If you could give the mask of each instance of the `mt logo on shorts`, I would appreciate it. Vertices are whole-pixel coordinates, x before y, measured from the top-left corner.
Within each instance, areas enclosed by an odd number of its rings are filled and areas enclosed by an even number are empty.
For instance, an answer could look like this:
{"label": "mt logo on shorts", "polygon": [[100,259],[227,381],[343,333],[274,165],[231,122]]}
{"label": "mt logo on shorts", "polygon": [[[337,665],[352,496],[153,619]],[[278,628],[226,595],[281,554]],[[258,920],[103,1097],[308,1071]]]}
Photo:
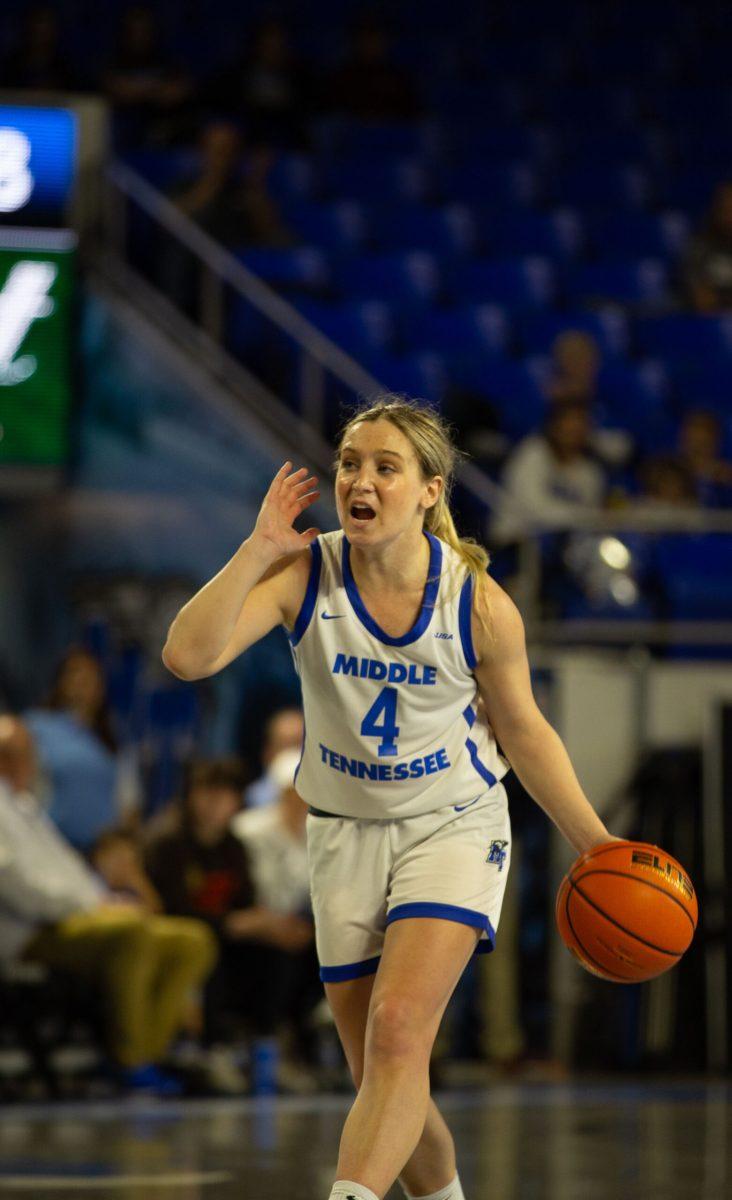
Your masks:
{"label": "mt logo on shorts", "polygon": [[499,872],[502,871],[503,865],[507,856],[505,848],[509,842],[505,840],[493,840],[490,845],[489,852],[485,862],[498,865]]}

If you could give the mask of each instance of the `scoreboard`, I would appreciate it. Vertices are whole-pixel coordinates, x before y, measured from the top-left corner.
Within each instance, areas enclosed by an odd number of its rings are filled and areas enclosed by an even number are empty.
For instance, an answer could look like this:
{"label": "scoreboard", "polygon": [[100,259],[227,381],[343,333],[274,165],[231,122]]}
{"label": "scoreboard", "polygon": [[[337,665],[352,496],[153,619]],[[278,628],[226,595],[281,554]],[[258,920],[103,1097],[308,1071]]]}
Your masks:
{"label": "scoreboard", "polygon": [[69,449],[69,424],[74,392],[76,235],[68,230],[0,229],[0,479],[4,465],[61,467],[66,463]]}
{"label": "scoreboard", "polygon": [[6,493],[56,483],[68,461],[70,446],[70,421],[75,392],[77,234],[74,227],[79,185],[80,118],[72,103],[55,107],[46,103],[4,103],[0,98],[0,491]]}

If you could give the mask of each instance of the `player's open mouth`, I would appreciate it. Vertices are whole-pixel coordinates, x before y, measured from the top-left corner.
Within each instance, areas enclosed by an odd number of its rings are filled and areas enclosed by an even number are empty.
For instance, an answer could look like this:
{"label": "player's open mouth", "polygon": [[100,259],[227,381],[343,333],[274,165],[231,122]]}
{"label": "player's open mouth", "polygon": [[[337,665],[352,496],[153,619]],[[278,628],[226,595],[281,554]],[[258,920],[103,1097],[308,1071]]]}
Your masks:
{"label": "player's open mouth", "polygon": [[349,511],[352,518],[358,521],[368,521],[374,518],[376,514],[368,505],[362,504],[352,504]]}

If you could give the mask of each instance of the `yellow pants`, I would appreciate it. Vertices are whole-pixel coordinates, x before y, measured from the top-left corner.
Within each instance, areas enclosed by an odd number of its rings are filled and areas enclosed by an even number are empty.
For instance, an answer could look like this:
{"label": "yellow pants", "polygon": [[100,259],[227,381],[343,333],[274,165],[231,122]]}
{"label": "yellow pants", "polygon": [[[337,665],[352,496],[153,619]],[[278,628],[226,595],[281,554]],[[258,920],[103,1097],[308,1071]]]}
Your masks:
{"label": "yellow pants", "polygon": [[110,1051],[121,1066],[132,1067],[161,1060],[181,1024],[191,989],[203,982],[213,968],[217,954],[216,938],[205,924],[193,919],[151,915],[131,909],[110,907],[88,913],[75,915],[34,936],[23,957],[74,973],[100,985],[105,1004]]}

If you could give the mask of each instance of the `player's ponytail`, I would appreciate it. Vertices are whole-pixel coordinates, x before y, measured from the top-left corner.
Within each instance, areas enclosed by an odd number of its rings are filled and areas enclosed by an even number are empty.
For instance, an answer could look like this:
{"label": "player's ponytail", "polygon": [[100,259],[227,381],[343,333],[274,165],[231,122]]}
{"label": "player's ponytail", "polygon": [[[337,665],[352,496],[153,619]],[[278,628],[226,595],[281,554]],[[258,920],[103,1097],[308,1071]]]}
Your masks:
{"label": "player's ponytail", "polygon": [[450,507],[450,498],[456,462],[460,453],[452,439],[447,425],[436,411],[404,398],[387,394],[376,399],[357,412],[348,420],[340,439],[341,444],[349,429],[358,422],[385,419],[391,421],[409,440],[415,452],[425,480],[438,475],[445,481],[436,504],[426,511],[424,528],[452,547],[464,563],[473,580],[478,612],[487,628],[491,625],[485,585],[486,573],[489,563],[489,552],[472,538],[461,538],[456,529]]}

